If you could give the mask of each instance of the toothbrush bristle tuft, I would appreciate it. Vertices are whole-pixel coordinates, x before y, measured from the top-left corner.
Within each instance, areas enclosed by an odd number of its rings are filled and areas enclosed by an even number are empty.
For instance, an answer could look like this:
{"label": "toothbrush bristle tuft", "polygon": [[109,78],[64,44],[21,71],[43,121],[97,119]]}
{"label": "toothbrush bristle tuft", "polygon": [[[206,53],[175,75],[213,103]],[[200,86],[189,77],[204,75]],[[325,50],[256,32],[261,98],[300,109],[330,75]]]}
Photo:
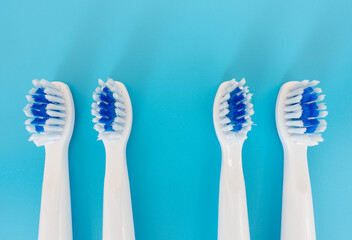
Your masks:
{"label": "toothbrush bristle tuft", "polygon": [[284,112],[285,116],[285,124],[290,135],[293,140],[300,143],[306,144],[310,146],[316,145],[323,140],[321,135],[325,130],[327,126],[326,120],[324,119],[328,114],[326,105],[323,102],[326,96],[322,94],[322,90],[316,87],[319,82],[315,80],[312,81],[304,80],[291,87],[286,99]]}
{"label": "toothbrush bristle tuft", "polygon": [[116,82],[111,79],[105,82],[99,79],[99,83],[100,87],[96,88],[95,92],[93,94],[93,98],[95,102],[92,105],[92,114],[94,117],[93,121],[95,124],[93,128],[99,132],[98,139],[101,140],[115,140],[120,138],[122,133],[124,129],[125,119],[126,114],[124,100]]}
{"label": "toothbrush bristle tuft", "polygon": [[63,131],[65,122],[65,103],[59,87],[52,83],[43,79],[39,80],[36,79],[32,81],[34,86],[26,97],[29,102],[24,109],[25,114],[29,119],[25,120],[26,129],[32,134],[29,140],[34,142],[38,147],[55,141],[59,139]]}
{"label": "toothbrush bristle tuft", "polygon": [[247,86],[244,86],[246,82],[244,78],[238,82],[234,79],[229,82],[221,100],[219,109],[220,113],[220,123],[223,131],[227,137],[227,138],[240,141],[247,138],[247,134],[251,129],[252,124],[251,117],[254,113],[253,106],[251,103],[251,99],[252,95],[249,91]]}

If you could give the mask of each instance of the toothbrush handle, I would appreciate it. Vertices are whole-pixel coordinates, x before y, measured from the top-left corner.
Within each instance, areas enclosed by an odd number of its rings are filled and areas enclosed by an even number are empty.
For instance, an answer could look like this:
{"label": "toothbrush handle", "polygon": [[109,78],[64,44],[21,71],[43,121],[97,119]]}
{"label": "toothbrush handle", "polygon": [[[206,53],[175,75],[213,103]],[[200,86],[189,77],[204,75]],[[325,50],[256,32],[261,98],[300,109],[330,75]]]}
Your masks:
{"label": "toothbrush handle", "polygon": [[44,147],[46,150],[44,174],[42,188],[41,204],[38,240],[72,240],[72,228],[71,213],[70,190],[69,178],[68,161],[68,151],[64,148],[58,148],[54,143]]}
{"label": "toothbrush handle", "polygon": [[222,163],[220,180],[219,197],[218,229],[218,240],[249,240],[250,236],[248,219],[246,195],[245,185],[242,168],[242,157],[241,159],[242,144],[233,144],[233,145],[224,147],[222,150]]}
{"label": "toothbrush handle", "polygon": [[126,160],[125,145],[114,143],[105,144],[106,148],[106,168],[104,186],[104,196],[103,219],[103,240],[135,240],[132,207],[131,203],[130,188],[127,167]]}
{"label": "toothbrush handle", "polygon": [[315,230],[313,206],[311,189],[307,159],[307,147],[298,145],[296,146],[292,146],[289,151],[285,151],[284,174],[282,210],[281,240],[316,240]]}

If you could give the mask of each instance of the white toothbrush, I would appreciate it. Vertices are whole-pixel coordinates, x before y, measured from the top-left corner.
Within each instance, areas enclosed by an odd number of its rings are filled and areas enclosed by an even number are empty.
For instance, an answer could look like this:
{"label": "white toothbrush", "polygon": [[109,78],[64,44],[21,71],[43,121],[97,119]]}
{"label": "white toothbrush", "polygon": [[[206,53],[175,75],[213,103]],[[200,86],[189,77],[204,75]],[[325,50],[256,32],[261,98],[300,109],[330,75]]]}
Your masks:
{"label": "white toothbrush", "polygon": [[325,103],[321,103],[325,96],[321,95],[322,89],[314,87],[320,82],[314,80],[312,81],[305,80],[301,82],[293,81],[285,83],[281,88],[277,98],[276,109],[276,122],[277,128],[284,150],[284,177],[282,207],[281,240],[316,240],[312,197],[307,158],[307,147],[316,145],[322,141],[321,133],[325,131],[327,124],[324,119],[327,114]]}
{"label": "white toothbrush", "polygon": [[29,102],[23,111],[30,118],[25,122],[27,130],[32,134],[29,140],[34,142],[38,146],[45,145],[45,165],[42,190],[39,229],[38,240],[72,240],[72,234],[71,209],[68,161],[68,149],[74,126],[74,105],[71,93],[69,87],[65,84],[61,82],[49,82],[43,79],[41,80],[33,80],[34,87],[27,96]]}
{"label": "white toothbrush", "polygon": [[95,124],[94,128],[99,132],[98,139],[102,140],[104,144],[106,152],[106,168],[104,186],[103,228],[103,240],[135,240],[132,209],[129,182],[126,159],[126,147],[132,125],[132,107],[129,95],[125,86],[120,82],[109,79],[106,83],[99,79],[99,85],[102,87],[98,87],[93,94],[93,98],[95,101],[92,105],[92,114],[96,117],[92,120]]}
{"label": "white toothbrush", "polygon": [[245,78],[238,82],[234,79],[233,80],[222,83],[217,92],[214,103],[213,112],[213,118],[216,134],[220,143],[222,152],[222,158],[220,182],[219,195],[218,234],[218,240],[249,240],[250,236],[248,218],[245,183],[243,175],[241,154],[243,144],[252,125],[251,116],[254,113],[253,106],[250,102],[252,94],[248,93],[248,87],[243,87],[245,83]]}

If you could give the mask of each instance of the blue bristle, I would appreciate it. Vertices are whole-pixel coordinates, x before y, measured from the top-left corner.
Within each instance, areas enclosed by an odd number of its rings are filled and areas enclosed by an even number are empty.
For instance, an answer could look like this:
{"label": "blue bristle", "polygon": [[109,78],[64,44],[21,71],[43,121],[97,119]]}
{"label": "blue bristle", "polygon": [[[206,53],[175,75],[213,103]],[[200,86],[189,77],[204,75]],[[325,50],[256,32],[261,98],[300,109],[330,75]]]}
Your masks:
{"label": "blue bristle", "polygon": [[309,133],[307,134],[314,133],[316,131],[317,127],[317,125],[313,126],[307,127],[305,133]]}
{"label": "blue bristle", "polygon": [[113,130],[112,125],[104,125],[105,132],[106,131],[114,131],[114,128]]}
{"label": "blue bristle", "polygon": [[99,108],[100,108],[99,112],[102,117],[99,121],[100,123],[104,124],[105,131],[114,131],[112,127],[113,122],[117,115],[115,109],[116,109],[115,105],[114,105],[116,101],[114,97],[113,98],[113,93],[108,87],[104,87],[102,90],[103,93],[100,94],[100,99],[103,101],[99,103]]}
{"label": "blue bristle", "polygon": [[245,112],[246,106],[243,102],[244,98],[245,100],[245,96],[243,93],[239,94],[242,90],[241,89],[237,87],[230,94],[230,98],[227,100],[229,112],[229,113],[225,116],[229,118],[233,127],[232,131],[234,132],[238,132],[243,128],[243,124],[245,124],[246,120],[243,116],[245,115],[246,111]]}
{"label": "blue bristle", "polygon": [[312,93],[310,96],[309,102],[316,101],[318,98],[318,94],[316,93]]}
{"label": "blue bristle", "polygon": [[[246,97],[243,94],[237,95],[237,93],[235,94],[231,93],[230,96],[229,100],[228,101],[229,105],[230,103],[232,104],[236,104],[243,100]],[[235,91],[237,89],[236,87]]]}
{"label": "blue bristle", "polygon": [[44,88],[39,88],[36,90],[36,94],[41,95],[45,95],[44,89],[45,90]]}
{"label": "blue bristle", "polygon": [[101,102],[98,104],[99,108],[103,109],[114,110],[115,108],[114,102]]}
{"label": "blue bristle", "polygon": [[33,103],[31,107],[31,109],[44,110],[46,109],[47,104],[45,104]]}
{"label": "blue bristle", "polygon": [[[319,82],[314,80],[312,81],[304,80],[291,88],[291,93],[288,97],[288,101],[286,105],[289,109],[285,110],[285,116],[288,121],[289,131],[298,139],[300,134],[309,134],[312,139],[318,139],[321,141],[320,137],[321,133],[325,130],[326,126],[326,122],[323,118],[327,115],[326,106],[320,102],[324,100],[324,95],[321,95],[322,90],[320,88],[316,88],[316,86]],[[309,143],[313,145],[317,143],[315,140]],[[297,97],[301,96],[301,100],[297,101]],[[298,103],[301,106],[297,106]]]}
{"label": "blue bristle", "polygon": [[319,124],[319,120],[315,118],[311,119],[303,119],[302,122],[303,120],[303,125],[306,127],[313,126],[317,126]]}
{"label": "blue bristle", "polygon": [[230,111],[226,116],[232,120],[233,119],[241,118],[245,113],[245,108],[238,108],[240,109],[235,108],[231,107],[233,108],[229,108]]}
{"label": "blue bristle", "polygon": [[39,125],[35,125],[35,131],[39,133],[44,132],[44,127]]}
{"label": "blue bristle", "polygon": [[111,116],[116,117],[116,114],[114,102],[112,102],[106,103],[102,102],[99,104],[100,110],[100,114],[103,116]]}
{"label": "blue bristle", "polygon": [[44,125],[48,119],[48,117],[45,118],[37,117],[35,118],[31,121],[32,126],[33,125]]}
{"label": "blue bristle", "polygon": [[106,125],[110,125],[114,122],[114,118],[103,116],[99,119],[99,123],[105,124]]}
{"label": "blue bristle", "polygon": [[242,125],[236,125],[234,126],[232,131],[234,132],[238,132],[243,128]]}
{"label": "blue bristle", "polygon": [[[319,112],[317,104],[315,102],[311,104],[305,104],[307,105],[305,110],[303,110],[302,116],[301,118],[303,122],[303,126],[307,127],[305,133],[314,133],[318,126],[320,122],[320,121],[315,118],[319,116]],[[305,105],[302,105],[302,109],[303,107]],[[304,112],[304,117],[303,115]]]}
{"label": "blue bristle", "polygon": [[312,102],[314,103],[307,104],[303,104],[301,105],[302,109],[302,116],[299,118],[302,119],[317,117],[319,116],[318,104],[317,106],[316,102]]}
{"label": "blue bristle", "polygon": [[46,99],[44,94],[35,94],[37,95],[32,95],[32,98],[33,96],[35,102],[42,103],[44,103],[49,104],[50,102],[50,101]]}
{"label": "blue bristle", "polygon": [[318,96],[314,91],[315,90],[311,87],[307,87],[309,88],[304,89],[304,91],[302,95],[302,98],[300,102],[303,104],[309,102],[317,100]]}
{"label": "blue bristle", "polygon": [[310,134],[315,132],[320,122],[320,121],[315,118],[319,116],[319,112],[317,103],[315,102],[318,98],[318,95],[311,86],[304,89],[304,90],[301,101],[302,112],[302,116],[300,118],[303,122],[303,124],[306,128],[305,134],[306,133]]}
{"label": "blue bristle", "polygon": [[233,118],[232,123],[232,124],[239,125],[237,124],[241,125],[245,123],[246,123],[246,119],[242,117],[243,118]]}
{"label": "blue bristle", "polygon": [[115,102],[115,100],[113,96],[113,92],[107,87],[105,87],[103,88],[103,92],[104,93],[100,94],[100,98],[101,100],[106,102],[108,103]]}
{"label": "blue bristle", "polygon": [[237,95],[240,91],[241,93],[241,89],[237,87],[237,88],[234,89],[230,94],[230,96],[232,96],[236,94]]}
{"label": "blue bristle", "polygon": [[123,97],[121,93],[119,88],[119,84],[111,79],[105,82],[99,78],[99,86],[93,94],[93,98],[95,102],[92,105],[92,114],[94,117],[93,121],[95,124],[93,128],[99,132],[98,140],[106,139],[110,140],[120,138],[123,131],[124,123],[126,114],[125,113],[125,106],[123,102]]}
{"label": "blue bristle", "polygon": [[109,110],[111,109],[100,109],[99,113],[103,116],[110,119],[110,118],[113,119],[116,117],[116,112],[114,111]]}
{"label": "blue bristle", "polygon": [[51,117],[47,114],[45,109],[39,109],[31,108],[31,110],[32,114],[36,117],[41,117],[48,118]]}
{"label": "blue bristle", "polygon": [[[26,116],[30,118],[26,121],[27,129],[30,133],[35,134],[40,134],[40,136],[45,136],[47,132],[54,136],[60,134],[61,132],[60,128],[64,125],[61,123],[63,119],[62,117],[53,117],[54,113],[59,112],[64,114],[65,110],[64,106],[62,102],[62,96],[60,93],[59,88],[57,88],[44,79],[40,80],[33,80],[34,88],[30,90],[27,96],[29,102],[24,110]],[[38,135],[37,137],[32,141],[36,142],[38,139]],[[50,100],[53,99],[58,99],[59,102],[52,102],[57,100]],[[52,133],[51,131],[52,127],[56,128]],[[41,144],[39,140],[40,146]]]}

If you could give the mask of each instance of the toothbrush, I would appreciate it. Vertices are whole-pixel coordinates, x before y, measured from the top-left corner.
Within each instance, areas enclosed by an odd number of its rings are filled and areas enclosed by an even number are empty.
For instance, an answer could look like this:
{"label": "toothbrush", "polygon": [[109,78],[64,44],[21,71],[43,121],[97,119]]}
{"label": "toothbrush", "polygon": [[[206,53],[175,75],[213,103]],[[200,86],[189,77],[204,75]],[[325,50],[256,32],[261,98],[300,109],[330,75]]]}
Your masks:
{"label": "toothbrush", "polygon": [[33,80],[34,89],[33,87],[27,96],[28,103],[24,110],[25,114],[30,118],[25,121],[26,129],[32,134],[29,140],[34,142],[38,146],[45,146],[45,162],[41,201],[39,228],[38,240],[72,240],[72,232],[71,211],[68,160],[68,149],[74,126],[74,105],[71,93],[69,87],[65,84],[61,82],[49,82],[43,79],[41,80]]}
{"label": "toothbrush", "polygon": [[276,122],[277,128],[284,150],[284,175],[283,188],[282,211],[281,236],[281,240],[316,240],[312,197],[308,166],[307,157],[307,147],[316,145],[322,141],[321,133],[325,131],[327,124],[324,118],[327,116],[326,105],[322,102],[326,96],[321,94],[322,90],[316,86],[319,82],[315,80],[311,81],[305,80],[300,82],[295,81],[287,82],[282,86],[278,95],[276,106]]}
{"label": "toothbrush", "polygon": [[98,131],[98,140],[102,140],[104,144],[106,152],[106,167],[104,185],[103,220],[103,240],[135,240],[132,209],[129,182],[126,159],[126,147],[132,125],[132,107],[129,95],[125,86],[120,82],[109,79],[106,83],[99,78],[99,86],[93,94],[94,103],[92,105],[92,114],[96,117],[92,120],[95,124],[94,129]]}
{"label": "toothbrush", "polygon": [[242,159],[241,154],[244,141],[247,137],[247,133],[251,130],[252,121],[250,116],[254,114],[253,106],[250,101],[252,96],[249,92],[248,87],[244,87],[245,83],[245,78],[238,82],[234,79],[221,84],[217,92],[214,103],[213,112],[213,118],[216,134],[220,143],[222,152],[222,159],[220,180],[219,195],[218,230],[218,240],[249,240],[250,236],[247,209],[246,192],[242,166]]}

